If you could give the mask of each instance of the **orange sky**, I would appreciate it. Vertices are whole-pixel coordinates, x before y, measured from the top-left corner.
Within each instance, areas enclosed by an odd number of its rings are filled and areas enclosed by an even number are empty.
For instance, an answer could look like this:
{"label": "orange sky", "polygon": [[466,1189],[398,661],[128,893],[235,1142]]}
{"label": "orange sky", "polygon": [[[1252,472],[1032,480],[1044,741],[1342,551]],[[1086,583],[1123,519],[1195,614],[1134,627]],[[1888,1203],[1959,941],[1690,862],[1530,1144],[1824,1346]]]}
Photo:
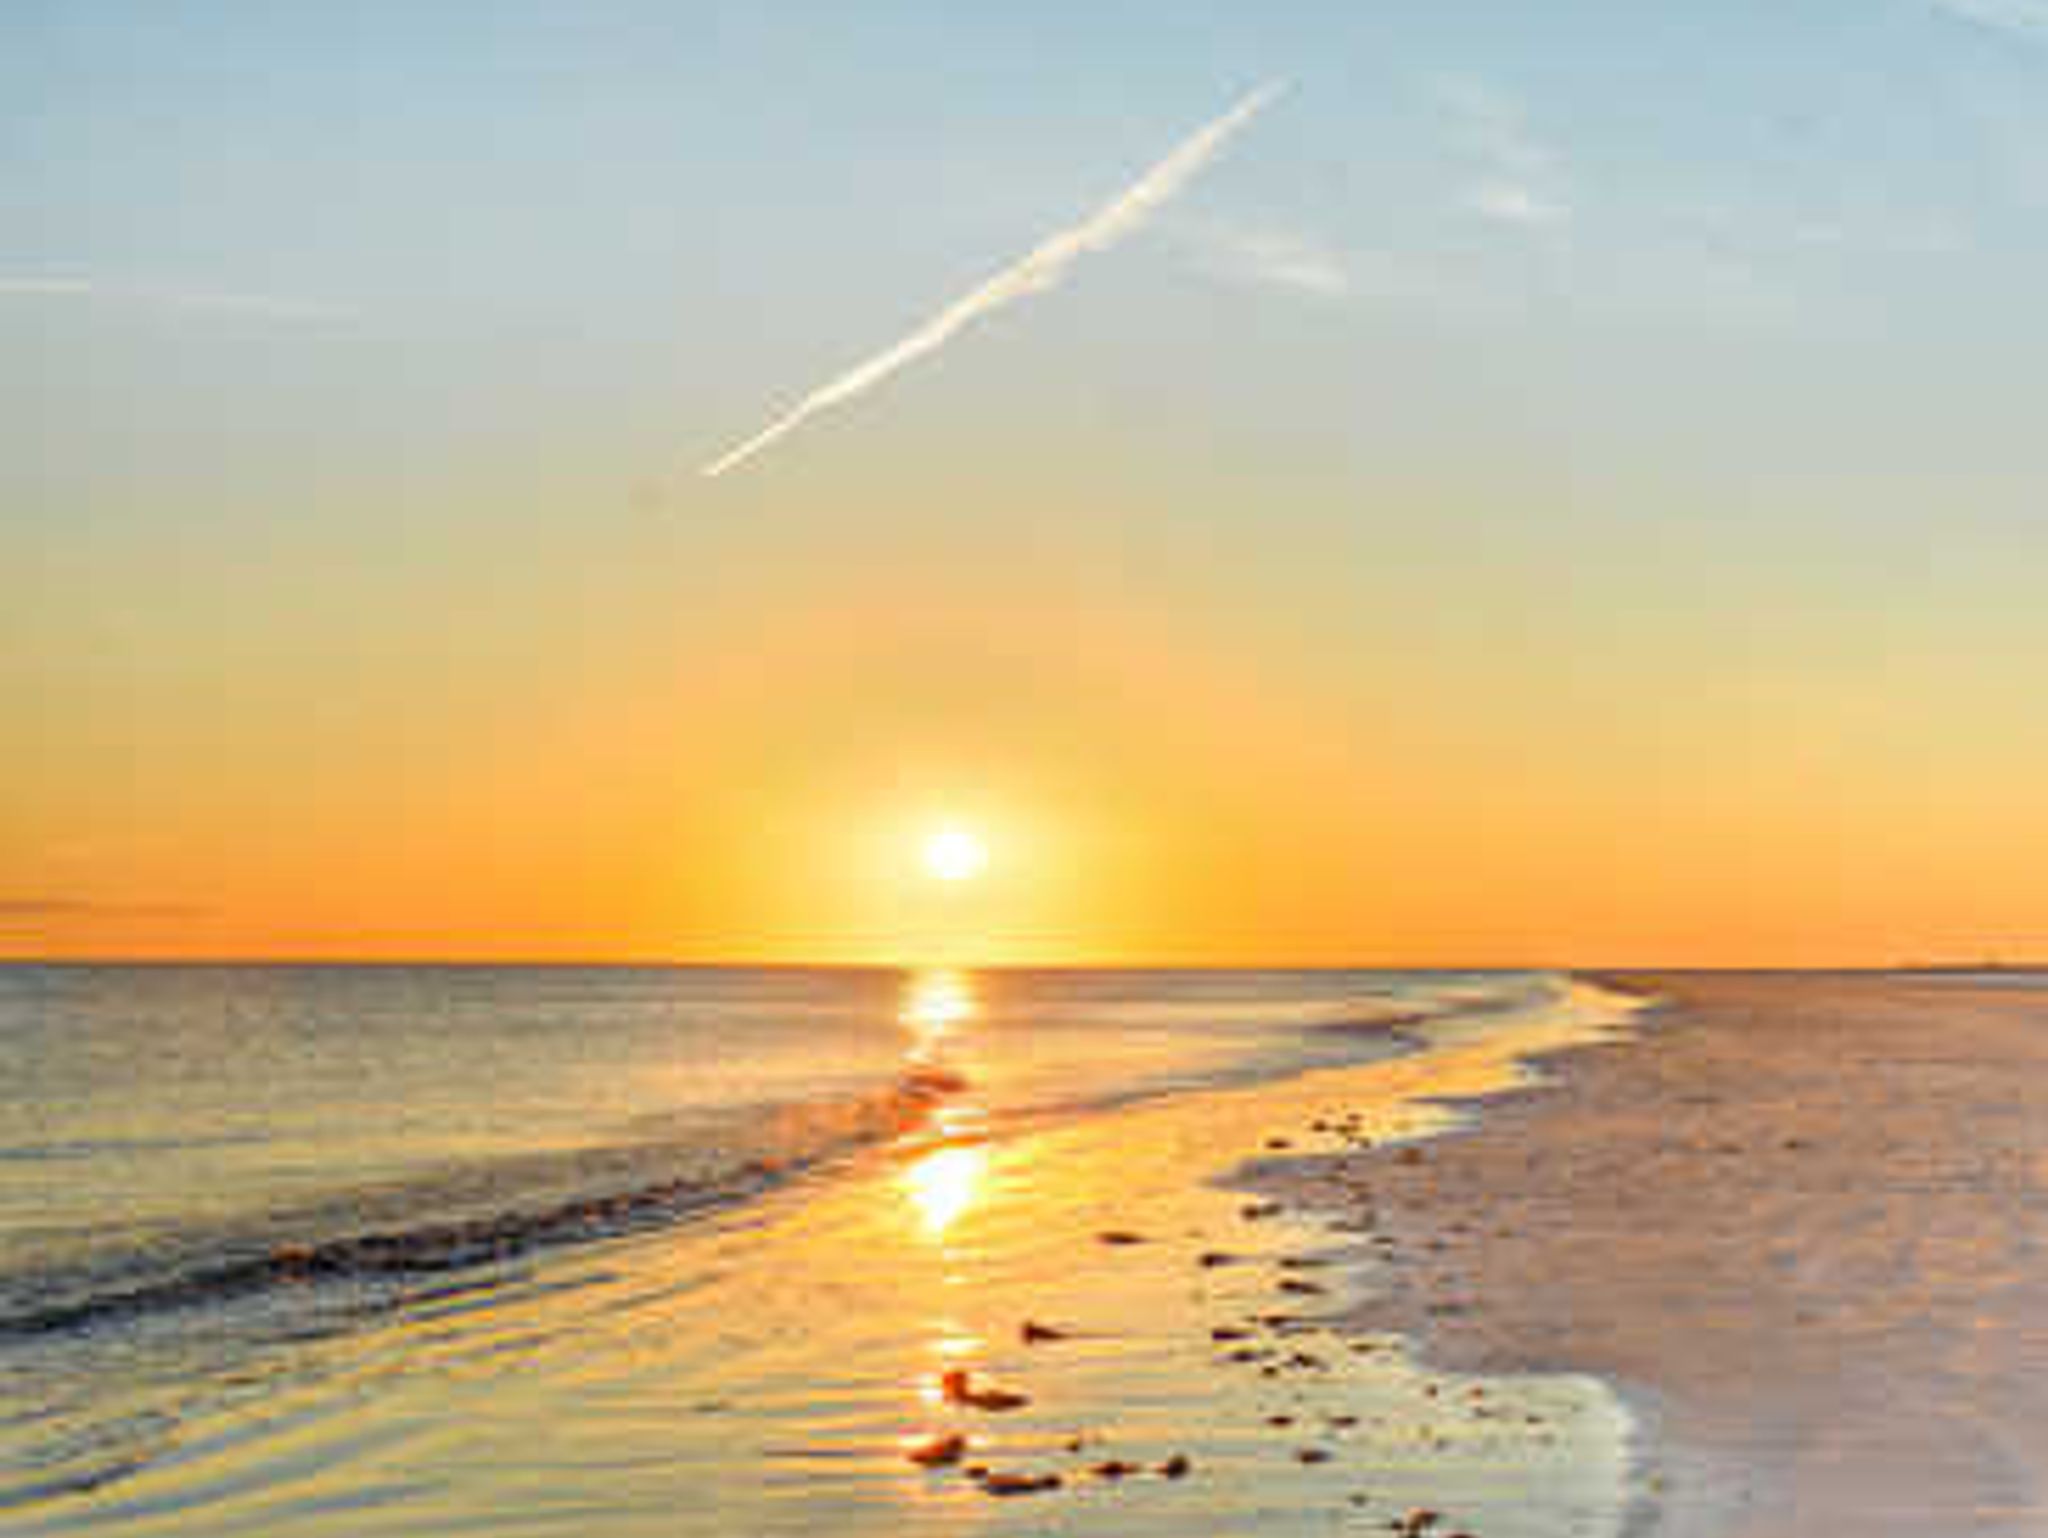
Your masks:
{"label": "orange sky", "polygon": [[[2039,36],[1964,7],[1499,7],[1480,30],[1457,8],[1180,6],[1168,28],[1124,8],[796,6],[505,11],[489,32],[409,7],[201,15],[175,28],[37,14],[0,18],[0,141],[18,143],[0,271],[0,955],[636,958],[771,961],[1852,963],[2048,954],[2047,488],[2036,377],[2048,349]],[[1014,280],[1006,304],[714,482],[697,468],[1118,196],[1262,80],[1291,86],[1105,239],[1068,240],[1058,285]],[[994,857],[981,881],[945,888],[919,874],[918,840],[949,818],[980,830]]]}
{"label": "orange sky", "polygon": [[[710,666],[643,632],[591,636],[576,666],[526,670],[521,700],[469,700],[457,679],[431,710],[389,709],[408,681],[392,675],[354,700],[291,687],[154,725],[177,749],[79,759],[38,786],[31,814],[88,831],[48,850],[25,886],[109,894],[76,907],[10,914],[5,943],[14,954],[378,956],[992,962],[1833,962],[2024,952],[2044,879],[2012,810],[2031,806],[2028,788],[1864,700],[1814,699],[1787,685],[1716,701],[1692,677],[1654,718],[1628,715],[1634,671],[1529,682],[1535,697],[1497,701],[1478,683],[1462,695],[1397,652],[1339,682],[1315,673],[1314,648],[1191,614],[1148,613],[1070,580],[1060,593],[918,595],[916,577],[837,601],[822,591],[789,613],[711,616],[731,640]],[[975,829],[993,853],[986,875],[958,886],[932,881],[917,860],[921,838],[948,821]],[[147,698],[67,724],[72,738],[150,718]],[[1980,797],[1941,799],[1931,787],[1968,782]],[[1501,656],[1499,670],[1524,676],[1536,659]]]}

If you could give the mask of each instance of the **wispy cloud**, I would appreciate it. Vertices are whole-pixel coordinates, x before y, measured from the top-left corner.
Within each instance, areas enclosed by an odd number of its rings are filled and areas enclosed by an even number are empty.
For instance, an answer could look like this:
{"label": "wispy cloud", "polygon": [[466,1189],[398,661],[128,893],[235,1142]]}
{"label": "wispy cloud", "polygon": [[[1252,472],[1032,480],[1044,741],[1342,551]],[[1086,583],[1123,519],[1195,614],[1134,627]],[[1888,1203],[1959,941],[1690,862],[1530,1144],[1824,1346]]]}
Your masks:
{"label": "wispy cloud", "polygon": [[1508,223],[1535,226],[1556,224],[1569,218],[1569,206],[1539,194],[1527,186],[1506,181],[1488,181],[1475,186],[1467,197],[1466,206],[1489,218]]}
{"label": "wispy cloud", "polygon": [[2039,42],[2048,42],[2048,0],[1928,0],[1934,9],[1970,24]]}
{"label": "wispy cloud", "polygon": [[1023,298],[1057,287],[1080,257],[1109,249],[1143,227],[1214,159],[1228,141],[1284,89],[1275,82],[1259,89],[1186,139],[1124,191],[1084,221],[1058,233],[960,299],[944,307],[907,336],[808,395],[759,432],[703,466],[703,475],[715,478],[745,462],[813,416],[865,394],[912,361],[936,351],[971,324]]}
{"label": "wispy cloud", "polygon": [[95,291],[90,281],[82,278],[38,275],[0,275],[0,296],[39,297],[87,297]]}
{"label": "wispy cloud", "polygon": [[1452,122],[1454,138],[1463,154],[1479,165],[1479,179],[1461,198],[1464,207],[1486,218],[1526,228],[1558,225],[1570,220],[1573,210],[1563,193],[1565,168],[1562,157],[1534,133],[1518,100],[1486,81],[1470,75],[1441,76],[1432,83],[1435,97]]}
{"label": "wispy cloud", "polygon": [[185,918],[197,916],[206,910],[186,904],[141,902],[119,902],[64,896],[0,896],[0,926],[11,927],[65,921],[147,918]]}
{"label": "wispy cloud", "polygon": [[260,293],[182,287],[107,280],[74,273],[0,273],[0,298],[34,298],[129,303],[174,310],[207,311],[241,314],[280,322],[337,323],[357,318],[356,313],[345,307]]}
{"label": "wispy cloud", "polygon": [[1556,153],[1534,136],[1519,101],[1482,78],[1469,75],[1439,76],[1433,83],[1437,99],[1454,117],[1466,147],[1501,168],[1532,174],[1548,171],[1557,163]]}
{"label": "wispy cloud", "polygon": [[1201,248],[1209,264],[1225,275],[1251,283],[1317,298],[1336,299],[1353,293],[1354,279],[1345,260],[1336,252],[1302,233],[1268,229],[1226,229],[1203,232]]}
{"label": "wispy cloud", "polygon": [[1475,274],[1442,253],[1405,249],[1399,242],[1339,247],[1303,230],[1268,226],[1245,227],[1205,220],[1176,220],[1171,237],[1193,264],[1213,279],[1324,305],[1396,306],[1412,311],[1471,314],[1498,312],[1502,300]]}
{"label": "wispy cloud", "polygon": [[136,296],[176,308],[229,312],[282,321],[341,322],[357,318],[358,312],[342,306],[256,293],[209,291],[136,290]]}

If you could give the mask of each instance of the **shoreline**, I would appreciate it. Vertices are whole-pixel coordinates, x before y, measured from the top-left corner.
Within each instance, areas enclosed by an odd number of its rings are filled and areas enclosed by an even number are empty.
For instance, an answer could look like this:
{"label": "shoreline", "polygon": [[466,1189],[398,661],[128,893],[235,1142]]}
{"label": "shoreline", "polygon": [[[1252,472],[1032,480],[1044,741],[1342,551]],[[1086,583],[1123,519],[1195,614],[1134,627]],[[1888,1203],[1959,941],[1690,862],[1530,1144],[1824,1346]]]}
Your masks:
{"label": "shoreline", "polygon": [[1629,1530],[1678,1538],[1775,1538],[1939,1530],[2006,1535],[2048,1533],[2039,1450],[2048,1439],[2048,1233],[2048,993],[1917,974],[1587,972],[1586,983],[1650,998],[1619,1050],[1598,1042],[1533,1055],[1540,1082],[1478,1097],[1478,1114],[1417,1143],[1368,1153],[1366,1190],[1328,1157],[1255,1173],[1261,1188],[1327,1217],[1367,1212],[1388,1244],[1360,1269],[1366,1298],[1345,1320],[1351,1329],[1399,1331],[1432,1367],[1493,1375],[1587,1373],[1611,1385],[1641,1420],[1639,1511]]}

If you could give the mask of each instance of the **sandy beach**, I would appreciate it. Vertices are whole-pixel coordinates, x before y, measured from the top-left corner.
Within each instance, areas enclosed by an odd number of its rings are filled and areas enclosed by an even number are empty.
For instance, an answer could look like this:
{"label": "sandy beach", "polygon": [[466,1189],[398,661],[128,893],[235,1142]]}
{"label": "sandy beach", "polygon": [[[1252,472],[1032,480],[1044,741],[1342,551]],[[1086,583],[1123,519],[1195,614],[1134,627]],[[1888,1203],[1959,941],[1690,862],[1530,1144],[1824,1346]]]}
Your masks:
{"label": "sandy beach", "polygon": [[1639,1527],[1660,1534],[1752,1538],[1802,1534],[2048,1533],[2048,991],[2004,982],[1918,975],[1636,974],[1598,979],[1660,1000],[1630,1045],[1573,1050],[1549,1060],[1547,1088],[1490,1102],[1465,1132],[1371,1159],[1370,1196],[1338,1195],[1336,1164],[1306,1160],[1278,1182],[1323,1205],[1371,1208],[1380,1248],[1356,1323],[1412,1333],[1435,1365],[1496,1374],[1566,1369],[1599,1374],[1623,1390],[1647,1426]]}
{"label": "sandy beach", "polygon": [[[1376,1008],[1243,1036],[1292,1053],[1247,1078],[1198,1022],[1332,990],[1328,978],[984,978],[939,973],[902,978],[898,1028],[864,1027],[913,1067],[952,1075],[929,1121],[719,1208],[624,1224],[565,1243],[552,1225],[493,1265],[243,1289],[0,1339],[0,1365],[48,1396],[0,1428],[0,1513],[22,1534],[586,1533],[1114,1534],[1130,1538],[1371,1531],[1483,1538],[1833,1538],[1833,1534],[2041,1534],[2048,1424],[2048,989],[1955,977],[1731,974],[1353,979],[1384,993]],[[709,980],[728,1036],[739,991],[779,1018],[799,982],[843,1060],[864,1037],[825,1007],[843,993],[853,1020],[887,997],[868,981],[761,977]],[[489,979],[493,1023],[531,990],[677,991],[677,978]],[[1092,1018],[1115,985],[1124,1022],[1104,1035],[1049,1012],[1068,988]],[[478,988],[478,980],[302,980],[312,989]],[[647,1041],[648,1093],[668,1093],[672,1041]],[[1119,1091],[1088,1109],[1042,1097],[1100,1080]],[[119,1000],[162,982],[92,979]]]}

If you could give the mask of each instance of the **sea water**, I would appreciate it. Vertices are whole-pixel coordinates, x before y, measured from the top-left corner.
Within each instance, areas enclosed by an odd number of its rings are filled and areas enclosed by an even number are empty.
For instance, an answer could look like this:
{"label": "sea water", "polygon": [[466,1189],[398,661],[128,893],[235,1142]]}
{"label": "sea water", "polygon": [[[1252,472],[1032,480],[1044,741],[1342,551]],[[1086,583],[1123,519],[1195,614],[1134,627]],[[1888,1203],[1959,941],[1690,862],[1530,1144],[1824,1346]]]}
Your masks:
{"label": "sea water", "polygon": [[[1111,1520],[1119,1530],[1228,1531],[1249,1517],[1286,1532],[1426,1486],[1446,1458],[1506,1469],[1501,1503],[1517,1503],[1538,1443],[1437,1436],[1434,1461],[1410,1435],[1435,1423],[1399,1343],[1387,1343],[1370,1385],[1217,1376],[1210,1330],[1255,1273],[1203,1274],[1190,1260],[1230,1222],[1238,1200],[1217,1183],[1288,1095],[1468,1036],[1559,1016],[1569,986],[1546,974],[1209,971],[944,972],[684,968],[12,966],[0,978],[0,1530],[176,1532],[886,1532]],[[1071,1466],[1059,1509],[994,1503],[971,1482],[912,1469],[900,1445],[956,1418],[939,1385],[950,1366],[1036,1376],[1032,1405],[973,1432],[978,1456],[1067,1463],[1109,1440],[1154,1460],[1196,1447],[1203,1470],[1106,1514]],[[1559,1533],[1614,1518],[1622,1423],[1596,1386],[1561,1381],[1528,1389],[1581,1431],[1558,1453]],[[1260,1462],[1267,1400],[1336,1392],[1365,1470]],[[1059,1346],[1024,1350],[1016,1333],[1029,1312],[1064,1317]],[[1249,1254],[1308,1236],[1271,1226],[1234,1241]],[[1418,1115],[1410,1093],[1380,1109]]]}

